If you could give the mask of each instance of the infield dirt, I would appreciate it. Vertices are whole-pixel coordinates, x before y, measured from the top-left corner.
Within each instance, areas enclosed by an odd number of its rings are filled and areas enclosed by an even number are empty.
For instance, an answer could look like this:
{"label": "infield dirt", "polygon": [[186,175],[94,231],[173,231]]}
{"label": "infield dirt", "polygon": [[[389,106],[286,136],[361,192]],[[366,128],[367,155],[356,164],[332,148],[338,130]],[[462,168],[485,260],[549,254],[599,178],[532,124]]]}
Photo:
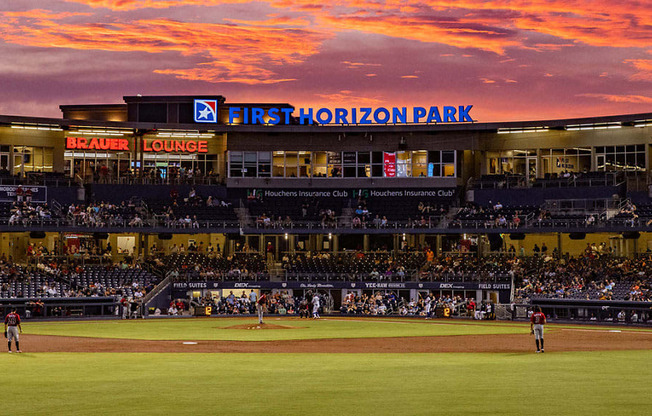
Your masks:
{"label": "infield dirt", "polygon": [[[105,338],[90,338],[21,334],[21,348],[27,352],[147,352],[256,353],[421,353],[478,352],[523,353],[534,352],[534,338],[527,333],[502,335],[470,335],[425,337],[326,339],[272,341],[198,341],[194,340],[158,341]],[[652,349],[652,332],[618,331],[599,329],[582,329],[552,328],[545,335],[546,352],[571,351],[626,350]],[[195,341],[197,344],[185,345],[183,341]],[[246,328],[253,325],[240,325]]]}

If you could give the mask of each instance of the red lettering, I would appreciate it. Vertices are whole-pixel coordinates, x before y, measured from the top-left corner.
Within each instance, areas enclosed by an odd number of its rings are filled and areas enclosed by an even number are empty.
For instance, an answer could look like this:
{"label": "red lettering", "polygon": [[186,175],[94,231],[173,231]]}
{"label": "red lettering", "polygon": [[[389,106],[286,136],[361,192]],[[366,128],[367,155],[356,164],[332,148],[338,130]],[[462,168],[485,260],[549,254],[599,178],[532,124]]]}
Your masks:
{"label": "red lettering", "polygon": [[111,140],[113,139],[100,138],[102,139],[99,139],[100,144],[100,148],[103,150],[109,150],[111,147]]}
{"label": "red lettering", "polygon": [[152,150],[158,152],[162,151],[164,147],[163,144],[164,143],[160,140],[154,140],[152,143]]}
{"label": "red lettering", "polygon": [[175,143],[172,141],[165,141],[164,144],[164,151],[167,152],[173,152],[174,150]]}
{"label": "red lettering", "polygon": [[66,148],[69,149],[76,149],[77,143],[75,142],[77,142],[76,138],[72,137],[67,137],[66,140]]}
{"label": "red lettering", "polygon": [[208,152],[207,145],[207,141],[198,141],[198,152],[201,153],[206,153]]}
{"label": "red lettering", "polygon": [[90,141],[88,148],[91,149],[99,150],[98,138],[91,138]]}
{"label": "red lettering", "polygon": [[116,151],[117,150],[122,150],[129,151],[128,144],[129,143],[127,139],[117,139],[118,143]]}
{"label": "red lettering", "polygon": [[147,140],[145,139],[143,139],[143,151],[146,152],[151,152],[152,150],[152,148],[150,147],[148,147]]}
{"label": "red lettering", "polygon": [[191,140],[186,142],[186,148],[188,153],[196,152],[197,148],[197,146],[196,142]]}
{"label": "red lettering", "polygon": [[87,139],[83,137],[81,137],[77,139],[77,148],[86,150],[88,148],[87,145]]}
{"label": "red lettering", "polygon": [[180,152],[178,151],[185,152],[186,152],[186,143],[182,141],[178,140],[176,140],[175,143],[175,151]]}

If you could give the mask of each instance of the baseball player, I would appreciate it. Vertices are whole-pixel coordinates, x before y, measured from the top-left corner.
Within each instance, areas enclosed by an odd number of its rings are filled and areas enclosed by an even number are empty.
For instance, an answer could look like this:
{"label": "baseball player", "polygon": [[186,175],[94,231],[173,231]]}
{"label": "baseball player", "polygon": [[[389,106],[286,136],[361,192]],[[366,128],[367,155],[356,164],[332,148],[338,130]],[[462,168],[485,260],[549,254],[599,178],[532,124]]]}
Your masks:
{"label": "baseball player", "polygon": [[267,305],[268,300],[266,294],[262,293],[261,294],[256,303],[257,310],[259,322],[259,324],[264,324],[263,319],[263,315]]}
{"label": "baseball player", "polygon": [[313,311],[312,310],[313,318],[314,319],[318,319],[320,318],[319,314],[320,300],[318,295],[315,291],[315,293],[312,299]]}
{"label": "baseball player", "polygon": [[424,300],[425,306],[426,319],[430,319],[431,317],[431,310],[432,304],[431,306],[432,301],[429,293]]}
{"label": "baseball player", "polygon": [[546,323],[546,318],[540,307],[536,305],[535,310],[530,319],[531,323],[531,334],[535,335],[536,347],[537,348],[536,353],[544,353],[544,337],[543,339],[544,326]]}
{"label": "baseball player", "polygon": [[16,308],[12,308],[10,313],[5,317],[4,326],[4,334],[8,341],[8,352],[12,354],[11,345],[12,340],[15,340],[16,348],[16,353],[21,353],[19,345],[19,330],[22,334],[22,328],[21,324],[20,317],[17,312]]}

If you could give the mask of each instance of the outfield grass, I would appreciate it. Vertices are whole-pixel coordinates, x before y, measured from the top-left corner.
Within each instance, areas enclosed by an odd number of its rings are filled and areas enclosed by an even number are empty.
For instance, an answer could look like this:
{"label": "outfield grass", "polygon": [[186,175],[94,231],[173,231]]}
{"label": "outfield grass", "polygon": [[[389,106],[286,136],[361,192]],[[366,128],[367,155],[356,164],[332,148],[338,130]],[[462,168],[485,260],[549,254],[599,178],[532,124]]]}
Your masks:
{"label": "outfield grass", "polygon": [[369,319],[365,320],[326,318],[317,321],[309,320],[269,318],[266,322],[278,325],[297,327],[293,329],[269,330],[223,329],[230,326],[257,323],[256,318],[233,319],[225,318],[189,318],[187,319],[158,319],[122,321],[118,320],[105,321],[45,322],[27,322],[23,325],[26,332],[32,334],[151,340],[230,340],[253,341],[311,339],[395,337],[482,334],[504,334],[525,333],[529,332],[529,326],[523,323],[513,324],[475,324],[469,321],[441,321],[379,320]]}
{"label": "outfield grass", "polygon": [[611,351],[534,354],[171,354],[29,353],[0,355],[0,372],[3,378],[4,411],[10,415],[59,414],[73,415],[136,414],[276,415],[349,414],[387,415],[392,414],[434,415],[483,414],[518,415],[649,415],[649,384],[652,377],[652,351]]}

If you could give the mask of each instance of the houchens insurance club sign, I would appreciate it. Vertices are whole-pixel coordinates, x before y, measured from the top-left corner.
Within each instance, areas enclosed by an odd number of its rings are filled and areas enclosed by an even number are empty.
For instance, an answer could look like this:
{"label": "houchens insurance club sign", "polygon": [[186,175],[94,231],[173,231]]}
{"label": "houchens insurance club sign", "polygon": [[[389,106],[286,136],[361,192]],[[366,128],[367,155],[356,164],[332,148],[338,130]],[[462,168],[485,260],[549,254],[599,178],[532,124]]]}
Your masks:
{"label": "houchens insurance club sign", "polygon": [[[149,153],[153,152],[178,153],[208,153],[208,141],[204,140],[189,140],[157,139],[152,140],[143,138],[142,142],[141,151]],[[100,150],[123,151],[131,151],[129,140],[122,138],[106,138],[66,137],[66,150]]]}

